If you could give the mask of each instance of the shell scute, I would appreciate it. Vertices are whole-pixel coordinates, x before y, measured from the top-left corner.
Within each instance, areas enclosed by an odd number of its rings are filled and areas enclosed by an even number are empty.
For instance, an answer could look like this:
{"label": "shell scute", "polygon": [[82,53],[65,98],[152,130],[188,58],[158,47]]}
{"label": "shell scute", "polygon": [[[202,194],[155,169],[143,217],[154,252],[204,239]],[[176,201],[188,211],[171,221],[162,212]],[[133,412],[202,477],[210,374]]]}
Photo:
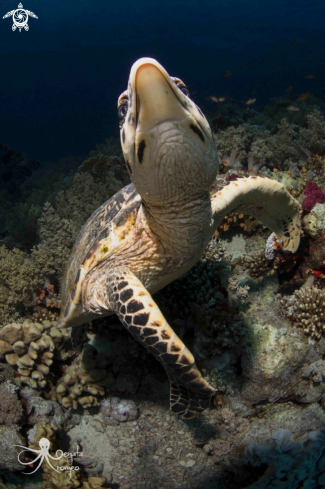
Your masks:
{"label": "shell scute", "polygon": [[122,234],[125,237],[135,222],[138,210],[141,204],[141,198],[135,189],[133,183],[122,189],[110,199],[101,205],[90,217],[86,222],[79,233],[74,247],[71,253],[69,262],[67,266],[66,273],[63,283],[62,298],[62,306],[68,309],[69,303],[80,304],[81,298],[81,289],[84,279],[88,272],[105,259],[119,246]]}

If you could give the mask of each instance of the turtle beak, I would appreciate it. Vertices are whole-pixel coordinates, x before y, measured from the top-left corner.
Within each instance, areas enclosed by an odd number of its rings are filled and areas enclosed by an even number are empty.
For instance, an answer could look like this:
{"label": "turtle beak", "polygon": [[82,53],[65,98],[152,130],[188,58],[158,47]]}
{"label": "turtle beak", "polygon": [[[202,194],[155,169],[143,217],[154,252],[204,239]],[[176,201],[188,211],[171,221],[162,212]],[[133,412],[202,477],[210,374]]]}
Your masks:
{"label": "turtle beak", "polygon": [[177,95],[177,88],[163,67],[155,60],[148,58],[139,59],[134,79],[135,83],[137,132],[147,131],[161,123],[171,120],[175,121],[182,120],[190,115]]}

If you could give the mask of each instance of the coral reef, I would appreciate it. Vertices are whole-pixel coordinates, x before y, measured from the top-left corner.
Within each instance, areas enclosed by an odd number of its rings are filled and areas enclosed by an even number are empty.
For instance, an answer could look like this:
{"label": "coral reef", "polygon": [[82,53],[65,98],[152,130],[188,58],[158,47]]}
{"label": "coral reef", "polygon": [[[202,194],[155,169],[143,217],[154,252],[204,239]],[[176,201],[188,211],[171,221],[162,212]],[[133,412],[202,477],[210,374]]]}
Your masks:
{"label": "coral reef", "polygon": [[241,263],[242,266],[247,269],[250,276],[257,280],[263,279],[272,269],[272,260],[270,260],[265,256],[265,252],[261,251],[253,256],[245,258],[246,257],[242,258]]}
{"label": "coral reef", "polygon": [[248,126],[244,124],[237,127],[228,127],[225,131],[215,134],[214,137],[218,151],[221,163],[225,169],[231,168],[235,169],[237,168],[241,168],[241,164],[243,160],[247,154],[245,149],[247,142],[247,132]]}
{"label": "coral reef", "polygon": [[323,154],[325,151],[325,121],[324,117],[319,110],[314,110],[312,113],[307,115],[307,128],[300,128],[299,135],[300,140],[302,145],[310,151],[314,153]]}
{"label": "coral reef", "polygon": [[[257,172],[262,167],[288,168],[291,165],[294,169],[297,165],[301,166],[310,157],[310,152],[307,148],[315,148],[311,144],[311,138],[306,136],[301,135],[302,141],[299,138],[298,126],[290,123],[284,118],[271,130],[266,130],[265,127],[256,125],[242,124],[237,127],[230,127],[214,135],[216,143],[219,153],[223,171],[227,171],[229,168],[240,169],[247,167],[249,171]],[[311,124],[313,119],[311,118],[309,122]],[[314,128],[309,130],[313,132]]]}
{"label": "coral reef", "polygon": [[301,327],[303,328],[304,332],[314,338],[319,339],[325,330],[325,291],[317,289],[315,286],[310,289],[302,289],[295,291],[294,295],[287,299],[282,301],[283,304],[287,310],[287,315]]}
{"label": "coral reef", "polygon": [[9,425],[18,424],[22,421],[23,417],[23,410],[21,402],[18,398],[17,393],[18,387],[14,385],[11,382],[7,381],[0,384],[0,425],[4,424],[8,426]]}
{"label": "coral reef", "polygon": [[42,286],[44,281],[41,275],[40,268],[28,255],[17,249],[9,250],[4,246],[0,246],[0,322],[7,322],[18,317],[20,311],[35,304],[32,293]]}
{"label": "coral reef", "polygon": [[269,489],[274,488],[291,489],[308,488],[321,489],[325,484],[325,465],[324,461],[325,449],[325,430],[308,432],[308,438],[304,443],[291,441],[292,435],[290,430],[279,429],[272,437],[271,443],[262,445],[256,442],[251,442],[246,451],[246,462],[256,467],[267,464],[267,470],[260,479],[253,484],[248,486],[246,489]]}
{"label": "coral reef", "polygon": [[[50,443],[49,452],[52,457],[56,457],[58,460],[50,459],[53,469],[49,465],[45,459],[42,465],[44,482],[42,487],[45,489],[60,489],[65,488],[70,489],[74,488],[87,489],[98,489],[105,487],[106,477],[87,477],[79,470],[73,469],[69,471],[69,467],[74,467],[76,462],[72,455],[65,453],[60,449],[60,445],[57,438],[57,426],[52,423],[48,424],[43,422],[36,424],[28,433],[29,447],[35,450],[39,450],[40,442],[42,438],[48,439]],[[60,467],[65,467],[65,470],[60,469]],[[82,451],[79,455],[81,457]],[[69,475],[66,474],[67,470]]]}
{"label": "coral reef", "polygon": [[316,204],[313,208],[310,213],[305,216],[302,221],[304,231],[307,232],[310,237],[315,238],[323,234],[325,235],[325,204],[316,203]]}
{"label": "coral reef", "polygon": [[[22,424],[24,434],[29,427],[30,446],[39,449],[39,439],[44,436],[51,440],[51,453],[69,441],[80,443],[85,455],[77,475],[72,477],[71,487],[89,488],[102,487],[105,477],[111,486],[135,489],[145,484],[161,488],[224,487],[235,489],[242,487],[300,487],[303,475],[310,486],[324,487],[321,458],[316,459],[314,446],[306,434],[325,425],[325,339],[323,334],[325,303],[323,275],[325,268],[325,203],[305,204],[303,249],[293,257],[283,257],[273,234],[267,242],[266,256],[254,255],[267,238],[265,230],[255,219],[236,213],[226,216],[207,248],[201,261],[184,276],[156,294],[159,305],[177,333],[194,354],[203,375],[219,391],[213,407],[194,420],[185,423],[168,412],[168,380],[162,368],[122,327],[114,316],[102,319],[68,332],[55,327],[60,301],[60,281],[78,231],[93,211],[129,180],[122,160],[112,141],[108,141],[84,158],[77,175],[53,175],[54,186],[25,179],[21,201],[0,215],[5,241],[11,248],[16,240],[20,248],[28,251],[39,235],[40,241],[29,256],[21,251],[0,248],[0,322],[0,350],[2,358],[10,361],[0,373],[0,421],[1,437],[5,442],[0,451],[0,469],[23,470],[11,448],[12,444],[27,445],[17,431]],[[271,119],[253,110],[234,110],[214,123],[223,131],[215,136],[220,155],[222,174],[218,176],[213,188],[254,172],[279,180],[301,203],[308,193],[319,201],[324,188],[324,118],[317,110],[308,115],[305,126],[301,129],[306,113],[301,109],[299,121],[278,107]],[[45,487],[54,489],[69,486],[44,463]],[[312,272],[317,288],[303,288],[287,299],[281,296],[286,285],[290,295]],[[267,448],[251,444],[246,455],[254,467],[242,466],[244,452],[250,442],[268,439],[270,432],[275,434]],[[234,259],[230,250],[235,232],[241,239]],[[289,433],[278,432],[279,428],[294,431],[300,446],[291,443]],[[324,435],[314,435],[324,458]],[[79,358],[74,357],[88,340],[95,346],[87,344]],[[35,186],[29,198],[25,191]],[[248,272],[243,273],[241,264],[246,264]],[[276,270],[270,275],[272,262]],[[70,463],[66,457],[61,463]]]}
{"label": "coral reef", "polygon": [[20,396],[25,400],[24,405],[24,410],[26,417],[26,424],[33,426],[40,422],[49,424],[54,423],[59,428],[64,429],[67,423],[71,420],[71,416],[69,412],[65,412],[58,402],[48,399],[41,398],[42,393],[35,390],[28,386],[24,386],[20,391]]}
{"label": "coral reef", "polygon": [[118,422],[135,421],[139,416],[139,410],[134,401],[130,400],[122,400],[117,397],[111,397],[113,398],[108,398],[101,401],[101,405],[100,412],[103,418],[103,423],[110,425],[114,425]]}
{"label": "coral reef", "polygon": [[317,202],[318,203],[322,203],[324,200],[324,194],[323,192],[315,182],[309,182],[308,181],[307,186],[304,190],[304,195],[305,193],[306,197],[302,203],[302,209],[306,212],[310,212]]}
{"label": "coral reef", "polygon": [[66,368],[64,377],[59,380],[56,390],[58,401],[66,408],[70,408],[77,409],[79,403],[82,407],[87,408],[91,406],[97,406],[99,403],[96,396],[103,396],[107,387],[114,383],[114,378],[111,372],[107,372],[107,367],[109,363],[107,356],[103,353],[97,352],[97,350],[89,344],[86,344],[80,358],[79,356],[75,361],[74,364]]}
{"label": "coral reef", "polygon": [[88,173],[91,175],[95,182],[101,182],[105,183],[106,179],[107,178],[111,180],[117,179],[117,180],[121,181],[123,187],[124,186],[131,183],[129,175],[123,156],[120,157],[116,156],[108,156],[100,154],[96,156],[92,156],[83,162],[79,169],[78,168],[79,173]]}
{"label": "coral reef", "polygon": [[227,288],[229,305],[234,308],[238,303],[239,302],[243,301],[247,298],[250,287],[247,285],[242,286],[240,285],[240,281],[237,277],[233,276],[229,278]]}
{"label": "coral reef", "polygon": [[79,230],[92,213],[95,210],[121,188],[122,183],[114,178],[106,177],[105,182],[95,183],[92,177],[87,173],[79,173],[74,176],[72,188],[65,193],[63,192],[59,193],[53,205],[48,202],[45,204],[42,215],[38,222],[39,224],[40,244],[32,250],[32,257],[37,267],[43,271],[44,275],[50,277],[55,274],[61,281],[67,261]]}
{"label": "coral reef", "polygon": [[215,234],[218,236],[232,228],[239,226],[240,228],[248,233],[250,233],[256,230],[256,228],[260,226],[260,223],[252,216],[247,216],[242,213],[238,213],[234,212],[226,216],[225,217],[220,224]]}
{"label": "coral reef", "polygon": [[[0,447],[0,470],[16,472],[22,471],[25,467],[18,462],[16,451],[14,447],[16,445],[21,445],[26,446],[26,441],[23,436],[19,433],[16,425],[0,425],[0,438],[1,442]],[[20,460],[26,463],[26,459],[22,453]]]}
{"label": "coral reef", "polygon": [[57,346],[58,358],[64,360],[70,355],[69,351],[66,347],[65,342],[71,339],[65,330],[57,330],[52,322],[46,321],[41,324],[26,320],[22,323],[14,323],[7,325],[0,330],[0,352],[3,358],[11,365],[17,367],[17,371],[23,383],[28,385],[34,389],[44,389],[47,383],[46,377],[50,371],[49,367],[53,364],[54,351]]}

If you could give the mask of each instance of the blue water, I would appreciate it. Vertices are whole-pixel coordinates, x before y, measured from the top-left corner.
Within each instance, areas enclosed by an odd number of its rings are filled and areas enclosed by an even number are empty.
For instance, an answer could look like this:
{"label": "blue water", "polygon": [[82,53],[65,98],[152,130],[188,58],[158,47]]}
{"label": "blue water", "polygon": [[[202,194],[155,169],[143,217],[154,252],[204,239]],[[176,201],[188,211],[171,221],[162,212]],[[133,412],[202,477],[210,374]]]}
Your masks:
{"label": "blue water", "polygon": [[[22,1],[23,7],[35,13],[39,19],[29,18],[29,32],[12,31],[12,18],[2,19],[6,12],[17,8],[19,0],[1,0],[0,39],[0,140],[31,157],[44,161],[54,161],[61,157],[83,153],[110,136],[118,136],[116,109],[117,96],[125,89],[131,64],[141,56],[155,57],[171,75],[181,77],[189,87],[195,100],[208,115],[213,109],[211,102],[205,99],[210,95],[231,97],[241,103],[251,97],[256,98],[256,107],[268,104],[273,97],[285,96],[287,87],[293,86],[293,95],[309,92],[322,97],[324,88],[325,2],[285,1],[199,0],[130,1],[116,2],[107,1],[35,0]],[[226,71],[232,72],[228,78],[223,75]],[[304,77],[310,74],[315,75],[311,80]]]}

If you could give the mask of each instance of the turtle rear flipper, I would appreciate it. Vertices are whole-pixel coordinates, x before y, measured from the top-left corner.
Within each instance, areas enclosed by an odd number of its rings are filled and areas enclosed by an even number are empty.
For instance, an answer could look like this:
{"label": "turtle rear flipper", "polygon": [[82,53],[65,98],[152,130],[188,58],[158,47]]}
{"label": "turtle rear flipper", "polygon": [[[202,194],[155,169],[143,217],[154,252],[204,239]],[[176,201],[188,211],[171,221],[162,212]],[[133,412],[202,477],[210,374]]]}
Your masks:
{"label": "turtle rear flipper", "polygon": [[182,415],[182,418],[187,419],[193,418],[203,411],[209,406],[211,401],[211,397],[216,391],[212,392],[207,389],[206,393],[194,390],[191,389],[175,382],[171,381],[170,398],[170,405],[171,411],[177,414]]}
{"label": "turtle rear flipper", "polygon": [[102,310],[106,299],[108,310],[114,311],[128,331],[151,352],[164,367],[171,381],[171,392],[170,399],[172,411],[186,418],[192,418],[209,406],[211,398],[216,392],[202,377],[195,363],[194,358],[191,353],[169,325],[148,291],[134,274],[128,270],[120,269],[110,273],[106,281],[106,290],[98,289],[97,296],[92,287],[86,293],[86,298],[85,302],[91,310],[98,308]]}
{"label": "turtle rear flipper", "polygon": [[266,226],[276,233],[283,245],[283,249],[294,253],[298,248],[300,240],[300,208],[299,204],[279,182],[265,177],[251,177],[247,178],[240,178],[226,186],[212,196],[211,201],[215,230],[225,216],[234,211],[253,216],[260,221]]}

